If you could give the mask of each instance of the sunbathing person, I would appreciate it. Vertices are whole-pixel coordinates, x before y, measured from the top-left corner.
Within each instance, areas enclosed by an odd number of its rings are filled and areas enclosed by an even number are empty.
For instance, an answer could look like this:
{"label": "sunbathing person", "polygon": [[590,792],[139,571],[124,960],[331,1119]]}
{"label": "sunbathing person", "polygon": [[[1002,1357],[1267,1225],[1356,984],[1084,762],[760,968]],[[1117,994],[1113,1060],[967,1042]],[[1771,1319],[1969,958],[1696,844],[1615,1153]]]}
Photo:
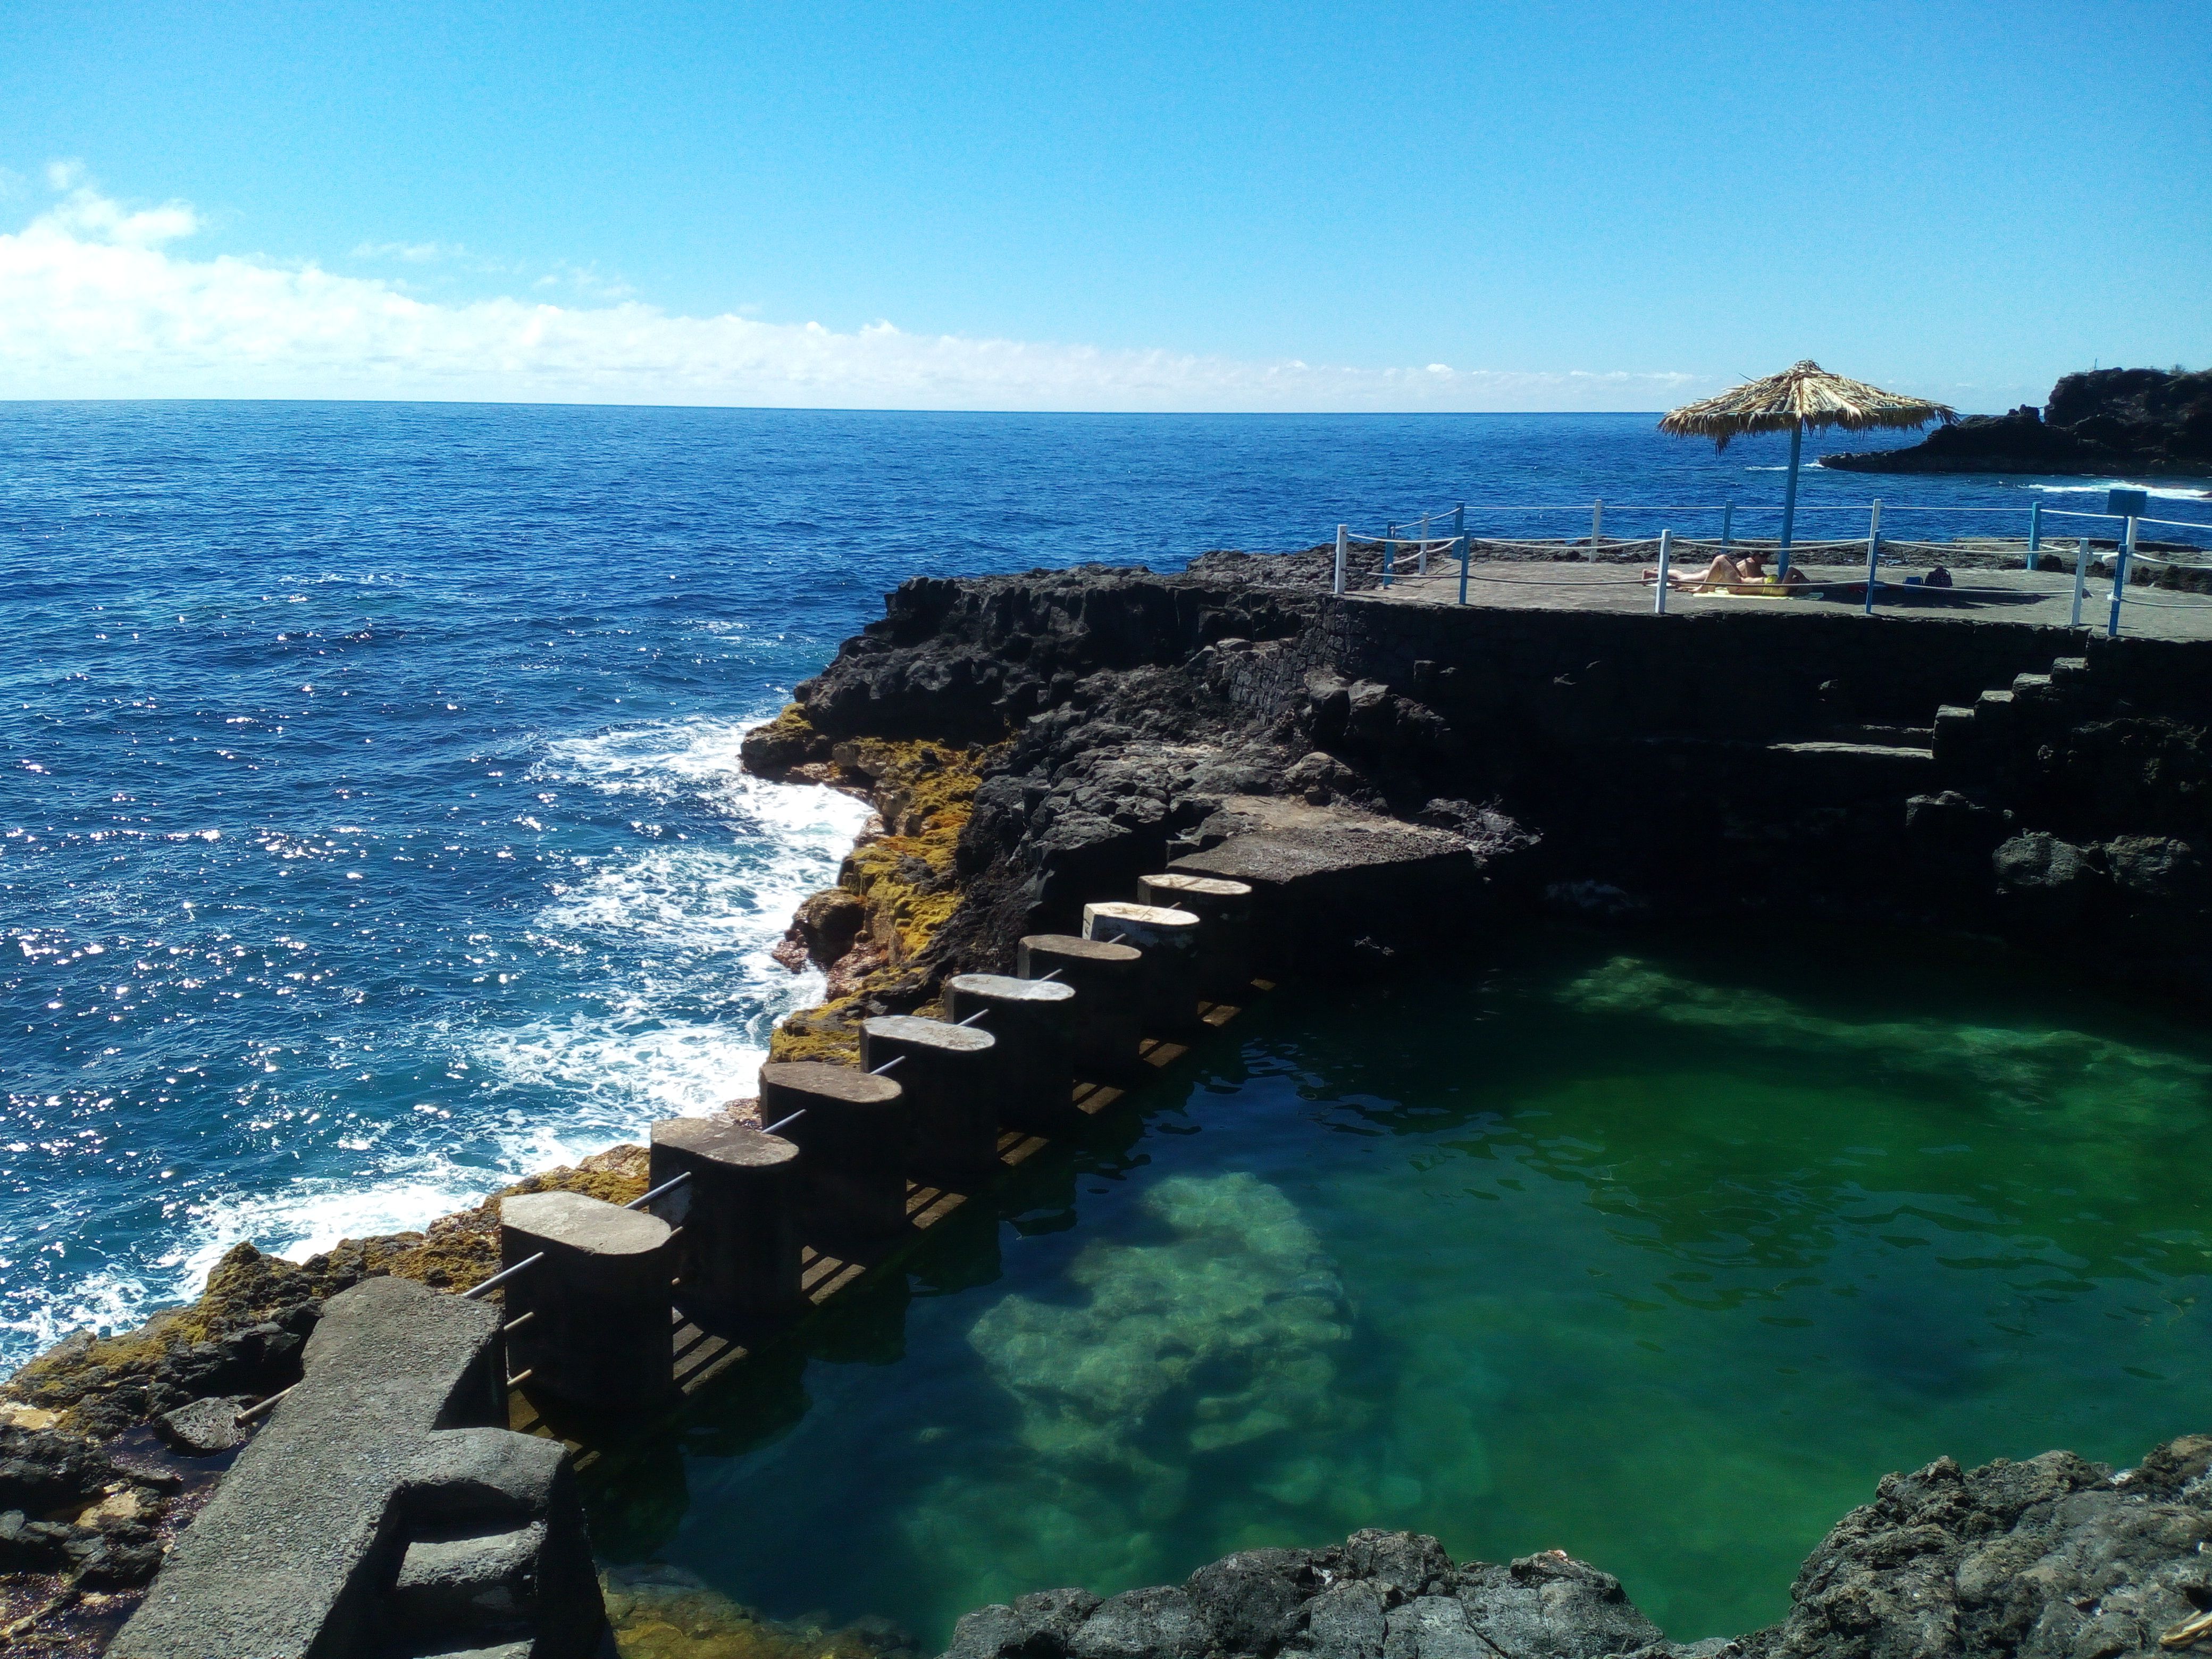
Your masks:
{"label": "sunbathing person", "polygon": [[[1692,576],[1670,569],[1668,584],[1674,591],[1693,592],[1742,591],[1764,587],[1768,580],[1765,569],[1765,554],[1756,550],[1747,550],[1738,556],[1723,553],[1715,556],[1703,574]],[[1643,580],[1656,583],[1659,573],[1652,568],[1642,571]],[[1792,570],[1790,577],[1802,582],[1802,577]]]}

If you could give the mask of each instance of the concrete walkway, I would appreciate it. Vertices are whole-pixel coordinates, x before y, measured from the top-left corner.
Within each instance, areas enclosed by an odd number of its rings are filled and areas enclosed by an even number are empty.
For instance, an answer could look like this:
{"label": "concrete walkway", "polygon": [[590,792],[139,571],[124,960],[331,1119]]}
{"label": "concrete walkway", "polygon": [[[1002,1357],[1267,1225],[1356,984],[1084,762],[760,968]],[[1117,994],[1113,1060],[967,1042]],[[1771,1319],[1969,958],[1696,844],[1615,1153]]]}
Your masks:
{"label": "concrete walkway", "polygon": [[[2071,574],[1985,569],[1954,570],[1954,590],[1906,588],[1901,585],[1906,569],[1885,568],[1875,613],[1881,620],[1958,620],[2066,628],[2070,616],[2074,581]],[[1470,568],[1467,603],[1488,608],[1651,614],[1655,592],[1632,565],[1502,561],[1475,562]],[[1859,614],[1863,603],[1863,563],[1856,567],[1803,566],[1814,586],[1790,598],[1674,592],[1668,596],[1668,616],[1700,616],[1747,611]],[[2130,585],[2122,614],[2123,635],[2187,641],[2212,641],[2212,596]],[[1438,560],[1428,576],[1401,575],[1389,589],[1368,588],[1357,597],[1391,604],[1456,605],[1459,582],[1457,567]],[[2109,612],[2110,571],[2088,580],[2082,610],[2082,629],[2103,634]]]}

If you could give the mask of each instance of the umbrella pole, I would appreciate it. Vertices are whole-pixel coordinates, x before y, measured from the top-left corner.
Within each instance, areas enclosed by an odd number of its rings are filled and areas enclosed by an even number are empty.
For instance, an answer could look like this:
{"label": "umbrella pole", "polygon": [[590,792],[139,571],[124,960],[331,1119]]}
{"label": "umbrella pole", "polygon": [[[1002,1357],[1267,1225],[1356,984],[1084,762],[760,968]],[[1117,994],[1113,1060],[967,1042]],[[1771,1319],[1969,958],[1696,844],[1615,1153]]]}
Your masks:
{"label": "umbrella pole", "polygon": [[1787,483],[1778,554],[1778,574],[1785,578],[1789,572],[1802,449],[1803,427],[1802,420],[1792,428]]}

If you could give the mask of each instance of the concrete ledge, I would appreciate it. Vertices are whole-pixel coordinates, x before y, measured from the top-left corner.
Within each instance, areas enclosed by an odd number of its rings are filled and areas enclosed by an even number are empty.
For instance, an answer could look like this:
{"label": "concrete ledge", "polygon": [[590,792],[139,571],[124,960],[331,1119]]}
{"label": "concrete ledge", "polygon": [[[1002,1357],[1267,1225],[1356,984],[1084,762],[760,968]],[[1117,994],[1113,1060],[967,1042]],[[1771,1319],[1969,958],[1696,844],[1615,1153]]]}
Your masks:
{"label": "concrete ledge", "polygon": [[[332,1297],[304,1352],[305,1376],[238,1459],[207,1507],[181,1536],[146,1601],[108,1648],[114,1659],[366,1659],[397,1644],[418,1652],[522,1643],[535,1659],[581,1659],[598,1651],[606,1630],[581,1516],[562,1446],[493,1427],[505,1410],[499,1308],[381,1277]],[[492,1555],[507,1563],[491,1579],[461,1565]]]}
{"label": "concrete ledge", "polygon": [[1467,921],[1480,893],[1480,869],[1467,842],[1447,832],[1335,807],[1316,807],[1273,798],[1235,798],[1206,826],[1224,837],[1213,848],[1173,860],[1170,872],[1246,884],[1254,890],[1254,953],[1261,972],[1341,963],[1346,953],[1364,947],[1384,952],[1403,951]]}

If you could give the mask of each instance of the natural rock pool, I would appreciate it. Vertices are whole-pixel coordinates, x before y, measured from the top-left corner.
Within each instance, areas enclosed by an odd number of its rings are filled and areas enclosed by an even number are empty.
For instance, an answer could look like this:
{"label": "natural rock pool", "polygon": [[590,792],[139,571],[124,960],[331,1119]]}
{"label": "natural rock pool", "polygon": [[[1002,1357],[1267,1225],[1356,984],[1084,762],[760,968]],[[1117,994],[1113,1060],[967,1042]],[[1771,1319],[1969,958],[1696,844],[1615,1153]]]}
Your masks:
{"label": "natural rock pool", "polygon": [[1036,1588],[1075,1583],[1101,1593],[1171,1579],[1240,1547],[1330,1541],[1367,1524],[1433,1532],[1461,1559],[1562,1548],[1607,1569],[1676,1640],[1747,1631],[1779,1618],[1801,1558],[1888,1470],[2067,1449],[2121,1464],[2170,1435],[2212,1426],[2202,1296],[2212,1256],[2203,1173],[2212,1167],[2212,1042],[2177,1024],[1945,946],[1844,939],[1698,945],[1550,931],[1501,946],[1482,969],[1346,988],[1276,992],[1078,1147],[1056,1150],[931,1244],[902,1283],[844,1299],[793,1350],[766,1358],[695,1411],[678,1443],[599,1480],[594,1537],[611,1562],[666,1562],[770,1616],[835,1623],[884,1614],[939,1650],[962,1611]]}

